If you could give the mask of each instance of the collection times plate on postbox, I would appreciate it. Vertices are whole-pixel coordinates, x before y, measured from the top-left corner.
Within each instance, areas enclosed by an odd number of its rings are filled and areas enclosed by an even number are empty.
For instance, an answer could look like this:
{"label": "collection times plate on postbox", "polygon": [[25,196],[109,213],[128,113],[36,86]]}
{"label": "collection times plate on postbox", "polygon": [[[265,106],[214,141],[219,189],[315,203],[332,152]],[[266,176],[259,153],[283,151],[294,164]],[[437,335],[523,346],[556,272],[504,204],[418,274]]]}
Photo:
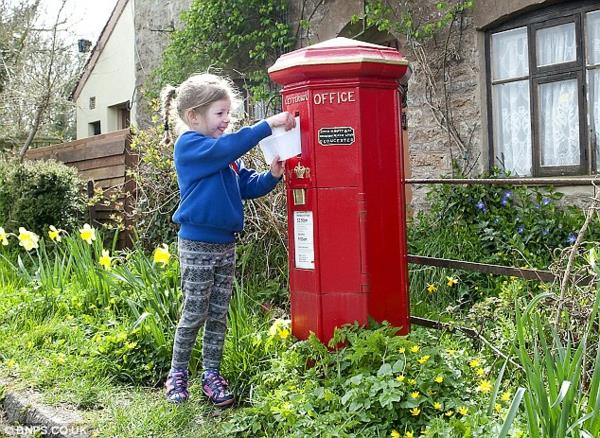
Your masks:
{"label": "collection times plate on postbox", "polygon": [[313,229],[313,215],[311,211],[294,211],[294,231],[295,253],[295,264],[296,268],[305,269],[314,269],[314,252]]}

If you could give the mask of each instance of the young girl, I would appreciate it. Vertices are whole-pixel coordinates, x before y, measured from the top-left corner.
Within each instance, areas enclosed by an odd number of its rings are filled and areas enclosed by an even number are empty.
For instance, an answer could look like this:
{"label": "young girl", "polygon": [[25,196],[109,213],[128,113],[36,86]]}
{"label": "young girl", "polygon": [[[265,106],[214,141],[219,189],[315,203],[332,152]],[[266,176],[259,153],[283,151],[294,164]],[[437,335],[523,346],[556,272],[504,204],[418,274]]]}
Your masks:
{"label": "young girl", "polygon": [[294,128],[295,122],[291,114],[284,112],[268,118],[250,127],[245,127],[234,133],[226,133],[230,120],[231,111],[239,102],[236,91],[229,80],[209,74],[198,74],[190,77],[176,89],[169,86],[164,89],[162,95],[167,141],[169,137],[168,117],[174,102],[180,134],[175,143],[174,160],[180,192],[180,202],[172,220],[180,225],[178,242],[184,303],[182,314],[176,330],[171,368],[166,381],[166,398],[176,404],[188,400],[188,364],[200,328],[204,326],[202,390],[214,405],[223,407],[233,404],[234,398],[228,388],[228,383],[219,373],[227,322],[227,316],[235,268],[235,233],[242,231],[244,218],[242,200],[263,196],[274,188],[283,175],[283,164],[277,156],[270,165],[270,171],[260,173],[245,167],[239,158],[271,133],[271,128],[282,126],[287,130]]}

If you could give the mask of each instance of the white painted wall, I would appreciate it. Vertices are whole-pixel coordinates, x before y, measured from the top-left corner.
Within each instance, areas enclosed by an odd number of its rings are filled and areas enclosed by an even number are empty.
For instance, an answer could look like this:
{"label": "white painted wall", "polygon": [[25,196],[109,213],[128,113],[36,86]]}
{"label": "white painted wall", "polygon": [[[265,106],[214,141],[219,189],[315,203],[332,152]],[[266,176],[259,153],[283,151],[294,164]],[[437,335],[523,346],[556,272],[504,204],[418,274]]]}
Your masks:
{"label": "white painted wall", "polygon": [[[130,101],[133,105],[135,86],[135,73],[134,50],[135,41],[134,28],[134,1],[129,1],[118,20],[114,29],[100,55],[76,102],[77,112],[77,139],[91,136],[89,123],[100,121],[102,133],[110,132],[119,129],[118,124],[117,110],[110,107]],[[96,97],[95,109],[90,109],[90,97]],[[135,121],[135,107],[131,107],[131,120]]]}

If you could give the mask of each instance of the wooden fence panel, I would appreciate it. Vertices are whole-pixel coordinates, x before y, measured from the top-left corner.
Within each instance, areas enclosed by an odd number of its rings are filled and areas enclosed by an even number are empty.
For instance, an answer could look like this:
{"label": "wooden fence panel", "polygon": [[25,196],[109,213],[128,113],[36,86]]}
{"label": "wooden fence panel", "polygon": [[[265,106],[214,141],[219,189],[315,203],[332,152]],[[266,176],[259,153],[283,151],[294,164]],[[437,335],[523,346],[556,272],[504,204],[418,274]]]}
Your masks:
{"label": "wooden fence panel", "polygon": [[[131,135],[129,128],[122,130],[77,140],[72,142],[33,149],[27,152],[26,157],[31,160],[44,159],[54,159],[77,169],[80,177],[86,186],[82,188],[91,197],[95,187],[112,193],[117,192],[117,201],[124,202],[124,209],[127,214],[131,211],[130,198],[125,196],[127,192],[133,194],[135,190],[135,183],[127,173],[127,170],[137,164],[137,156],[129,150]],[[96,205],[89,208],[90,222],[98,224],[111,222],[111,217],[116,211],[113,207],[100,205]],[[120,247],[126,247],[132,243],[127,229],[131,224],[127,216],[125,220],[126,230],[121,235],[119,241]]]}

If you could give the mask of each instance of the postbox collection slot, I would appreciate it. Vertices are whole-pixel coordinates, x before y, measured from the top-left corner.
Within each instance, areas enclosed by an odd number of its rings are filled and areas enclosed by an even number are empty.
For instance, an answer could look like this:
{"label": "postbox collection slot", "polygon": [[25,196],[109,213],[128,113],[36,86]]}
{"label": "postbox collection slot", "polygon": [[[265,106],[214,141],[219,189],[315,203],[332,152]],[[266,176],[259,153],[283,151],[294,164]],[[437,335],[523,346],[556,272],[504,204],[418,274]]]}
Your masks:
{"label": "postbox collection slot", "polygon": [[306,203],[306,198],[305,189],[301,188],[297,189],[293,189],[292,194],[293,192],[293,197],[294,205],[305,205]]}

